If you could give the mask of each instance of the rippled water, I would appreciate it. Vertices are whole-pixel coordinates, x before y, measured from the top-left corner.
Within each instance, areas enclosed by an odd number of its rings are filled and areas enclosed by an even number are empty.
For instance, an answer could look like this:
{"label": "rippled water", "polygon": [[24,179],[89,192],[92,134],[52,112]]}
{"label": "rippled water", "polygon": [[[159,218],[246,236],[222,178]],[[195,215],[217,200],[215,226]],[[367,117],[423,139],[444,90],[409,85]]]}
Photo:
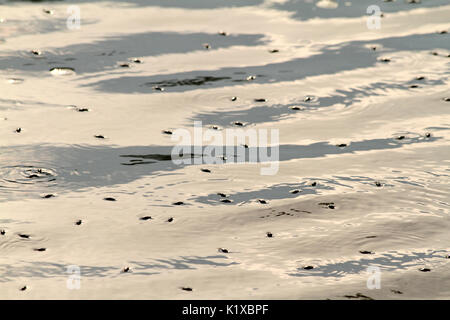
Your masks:
{"label": "rippled water", "polygon": [[[36,1],[0,0],[0,256],[0,298],[149,298],[153,299],[190,298],[346,299],[449,298],[450,118],[450,5],[448,0],[397,1],[265,0],[208,0]],[[195,120],[222,135],[229,129],[279,129],[279,163],[276,175],[261,175],[261,169],[272,163],[260,156],[241,163],[217,146],[223,160],[216,164],[172,163],[175,129],[192,129]],[[380,30],[367,28],[368,6],[378,5],[382,13]],[[68,265],[81,268],[81,289],[67,289]],[[81,14],[80,30],[67,27],[68,5],[77,5]],[[370,290],[367,285],[369,267],[380,267],[382,288]],[[245,140],[244,157],[261,152],[261,146]],[[183,154],[184,159],[201,159],[207,152],[204,147]],[[190,293],[179,287],[193,287]]]}

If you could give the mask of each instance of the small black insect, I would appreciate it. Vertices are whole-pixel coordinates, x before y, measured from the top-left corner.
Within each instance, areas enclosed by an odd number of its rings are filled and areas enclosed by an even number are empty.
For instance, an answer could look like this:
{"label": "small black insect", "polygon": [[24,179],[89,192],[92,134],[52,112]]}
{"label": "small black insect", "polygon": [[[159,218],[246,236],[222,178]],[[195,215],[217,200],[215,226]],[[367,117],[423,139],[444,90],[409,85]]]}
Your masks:
{"label": "small black insect", "polygon": [[107,198],[103,198],[103,200],[108,201],[116,201],[116,199],[112,197],[105,197]]}
{"label": "small black insect", "polygon": [[257,98],[253,100],[256,102],[264,102],[268,101],[264,98]]}
{"label": "small black insect", "polygon": [[397,294],[402,294],[404,293],[398,290],[392,289],[391,288],[391,292]]}
{"label": "small black insect", "polygon": [[0,230],[0,235],[5,235],[6,233],[7,232],[3,229]]}
{"label": "small black insect", "polygon": [[272,238],[273,236],[274,235],[270,232],[267,232],[266,235],[267,237]]}
{"label": "small black insect", "polygon": [[311,185],[312,187],[313,185],[313,187],[317,185],[317,182],[313,182]]}
{"label": "small black insect", "polygon": [[382,183],[377,181],[376,180],[375,184],[377,187],[381,187],[382,185]]}
{"label": "small black insect", "polygon": [[201,171],[207,173],[211,173],[211,170],[204,168],[202,168]]}
{"label": "small black insect", "polygon": [[258,202],[262,204],[267,204],[268,202],[266,200],[262,199],[258,199]]}
{"label": "small black insect", "polygon": [[143,216],[145,217],[141,217],[140,220],[147,221],[147,220],[151,220],[153,218],[150,216]]}
{"label": "small black insect", "polygon": [[46,248],[37,248],[33,250],[36,251],[41,252],[46,251]]}
{"label": "small black insect", "polygon": [[291,190],[290,193],[295,194],[299,193],[300,192],[302,191],[298,189],[294,189],[296,190]]}
{"label": "small black insect", "polygon": [[24,286],[20,288],[20,291],[25,291],[27,288],[27,286]]}
{"label": "small black insect", "polygon": [[130,271],[130,268],[128,267],[126,267],[121,270],[123,271],[121,272],[126,273]]}
{"label": "small black insect", "polygon": [[82,220],[77,220],[75,223],[75,225],[81,225],[82,224]]}
{"label": "small black insect", "polygon": [[347,146],[347,144],[343,143],[341,144],[339,144],[336,146],[342,148]]}
{"label": "small black insect", "polygon": [[373,254],[373,252],[371,251],[363,250],[358,251],[362,254]]}
{"label": "small black insect", "polygon": [[344,297],[351,299],[356,299],[360,298],[364,300],[372,300],[374,299],[370,297],[362,294],[363,293],[356,293],[356,295],[345,295]]}
{"label": "small black insect", "polygon": [[16,133],[20,133],[22,131],[22,127],[21,129],[20,127],[15,130]]}
{"label": "small black insect", "polygon": [[309,270],[314,269],[314,267],[309,265],[308,266],[304,266],[303,269],[305,270]]}
{"label": "small black insect", "polygon": [[170,130],[163,130],[162,132],[165,134],[171,135],[174,133]]}
{"label": "small black insect", "polygon": [[235,96],[234,96],[230,99],[232,101],[236,101],[238,98]]}
{"label": "small black insect", "polygon": [[225,248],[218,248],[218,251],[222,253],[229,253],[229,251]]}
{"label": "small black insect", "polygon": [[269,50],[269,53],[277,53],[280,51],[277,49],[273,49]]}
{"label": "small black insect", "polygon": [[174,219],[171,217],[166,221],[169,222],[173,222]]}
{"label": "small black insect", "polygon": [[18,236],[25,239],[29,239],[30,237],[30,235],[24,234],[18,234]]}
{"label": "small black insect", "polygon": [[105,139],[105,136],[103,135],[94,135],[95,138],[101,139]]}
{"label": "small black insect", "polygon": [[432,270],[428,268],[420,268],[419,271],[424,272],[429,272]]}
{"label": "small black insect", "polygon": [[239,126],[244,126],[244,124],[242,122],[236,121],[235,120],[234,125]]}
{"label": "small black insect", "polygon": [[193,289],[189,287],[181,287],[181,290],[188,291],[193,291]]}
{"label": "small black insect", "polygon": [[41,197],[45,199],[51,198],[56,196],[52,194],[47,194]]}
{"label": "small black insect", "polygon": [[180,201],[173,203],[173,205],[184,205],[184,202]]}
{"label": "small black insect", "polygon": [[399,136],[396,138],[398,140],[402,140],[406,138],[404,137],[406,136],[403,135]]}

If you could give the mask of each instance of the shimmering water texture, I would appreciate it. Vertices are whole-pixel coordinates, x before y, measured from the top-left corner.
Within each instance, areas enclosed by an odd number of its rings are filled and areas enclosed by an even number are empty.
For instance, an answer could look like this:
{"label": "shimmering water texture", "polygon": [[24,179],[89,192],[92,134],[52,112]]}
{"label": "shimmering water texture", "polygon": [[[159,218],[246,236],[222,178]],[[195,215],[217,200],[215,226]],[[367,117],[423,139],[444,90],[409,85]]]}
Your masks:
{"label": "shimmering water texture", "polygon": [[[450,5],[448,0],[396,1],[369,0],[349,1],[319,0],[122,0],[29,1],[0,0],[0,278],[0,299],[450,299],[450,195]],[[193,132],[194,121],[223,138],[230,129],[269,133],[268,144],[278,150],[278,162],[262,153],[261,140],[244,139],[231,149],[217,141],[196,141],[195,148],[177,139],[177,128]],[[371,4],[381,8],[380,29],[368,29],[366,11]],[[67,28],[68,5],[78,5],[81,14],[80,29]],[[72,289],[66,284],[74,269],[80,271],[80,289]],[[376,269],[382,279],[378,290],[366,285]],[[276,165],[277,169],[273,175],[261,175],[262,169]],[[175,145],[185,147],[177,159],[171,155]],[[206,163],[212,146],[216,163]],[[277,130],[279,141],[271,141],[271,130]],[[190,160],[177,165],[175,160]]]}

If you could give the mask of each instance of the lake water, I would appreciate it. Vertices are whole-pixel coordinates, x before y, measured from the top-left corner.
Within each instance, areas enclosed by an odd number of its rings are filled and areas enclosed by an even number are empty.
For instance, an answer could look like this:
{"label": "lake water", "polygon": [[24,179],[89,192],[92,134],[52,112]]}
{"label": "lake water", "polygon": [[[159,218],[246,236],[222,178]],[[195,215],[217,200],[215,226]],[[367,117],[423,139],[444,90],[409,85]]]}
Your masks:
{"label": "lake water", "polygon": [[[28,1],[0,0],[0,299],[388,299],[450,299],[450,71],[450,4],[448,0],[396,1],[364,0],[232,0]],[[226,154],[226,134],[234,128],[241,139]],[[218,147],[208,163],[205,159],[208,133],[218,138],[209,144]],[[181,145],[183,163],[173,162],[172,151]],[[195,124],[201,123],[202,133],[197,141]],[[266,141],[273,153],[263,153]],[[236,161],[241,150],[245,160]]]}

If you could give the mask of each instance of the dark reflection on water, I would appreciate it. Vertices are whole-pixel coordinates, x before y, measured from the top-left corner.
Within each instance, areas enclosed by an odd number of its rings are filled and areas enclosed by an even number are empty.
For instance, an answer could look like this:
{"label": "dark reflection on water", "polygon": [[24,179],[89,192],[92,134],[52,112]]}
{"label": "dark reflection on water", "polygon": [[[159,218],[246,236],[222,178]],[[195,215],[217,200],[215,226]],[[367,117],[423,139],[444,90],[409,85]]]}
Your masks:
{"label": "dark reflection on water", "polygon": [[[309,177],[305,177],[300,181],[296,183],[286,183],[274,185],[263,189],[248,191],[244,191],[237,193],[231,193],[227,195],[227,199],[232,200],[232,203],[237,204],[243,204],[256,201],[258,199],[273,200],[295,198],[313,194],[319,194],[325,190],[334,190],[338,187],[344,187],[350,189],[348,190],[354,189],[354,183],[370,185],[374,188],[378,188],[374,183],[378,180],[368,177],[361,177],[353,176],[347,177],[333,176],[333,179],[329,179]],[[212,205],[224,205],[221,201],[224,198],[216,193],[213,193],[206,196],[201,196],[190,199],[197,202]],[[383,187],[392,187],[393,185],[389,183],[382,183]],[[311,182],[315,182],[314,186]]]}
{"label": "dark reflection on water", "polygon": [[35,56],[27,52],[18,52],[14,55],[0,57],[0,68],[6,68],[18,70],[47,72],[50,66],[61,64],[69,65],[75,68],[77,74],[82,74],[102,71],[115,67],[118,71],[125,71],[117,65],[132,58],[144,56],[155,56],[166,54],[184,53],[203,50],[202,44],[206,42],[212,44],[212,50],[239,45],[255,46],[263,44],[263,35],[252,34],[232,35],[224,37],[214,33],[214,29],[213,34],[207,33],[190,33],[182,34],[170,32],[155,32],[135,34],[130,34],[123,36],[106,37],[103,40],[88,44],[75,44],[60,48],[53,48],[47,52],[45,47],[40,48],[44,53],[40,56]]}
{"label": "dark reflection on water", "polygon": [[[130,262],[135,266],[134,269],[138,274],[140,270],[157,269],[191,269],[197,269],[196,266],[205,266],[224,267],[239,264],[235,262],[221,262],[220,260],[228,260],[227,256],[221,255],[217,255],[215,256],[204,256],[206,257],[194,256],[184,257],[169,259],[155,259],[153,263],[148,263],[133,261]],[[215,261],[218,259],[220,261]]]}
{"label": "dark reflection on water", "polygon": [[303,267],[298,268],[297,272],[288,274],[291,276],[302,277],[312,276],[329,277],[343,277],[349,274],[358,274],[366,271],[369,266],[376,266],[383,270],[400,270],[415,267],[421,267],[431,259],[440,259],[444,260],[447,251],[443,250],[437,250],[436,251],[404,253],[392,251],[382,254],[374,255],[372,259],[368,258],[364,258],[357,260],[351,260],[342,262],[320,265],[311,270],[303,270]]}
{"label": "dark reflection on water", "polygon": [[168,161],[172,160],[172,156],[168,154],[146,154],[144,155],[119,155],[122,157],[130,158],[147,159],[151,159],[161,161]]}
{"label": "dark reflection on water", "polygon": [[203,124],[208,125],[218,125],[222,127],[231,127],[236,120],[241,122],[255,124],[267,122],[275,122],[301,111],[290,110],[289,107],[300,104],[293,104],[281,105],[277,104],[271,105],[254,106],[249,108],[245,105],[239,106],[240,110],[221,111],[204,113],[199,113],[185,122],[188,123],[194,121],[202,121]]}
{"label": "dark reflection on water", "polygon": [[[138,93],[147,93],[152,92],[151,87],[143,85],[147,83],[162,83],[169,80],[173,84],[177,79],[184,85],[172,86],[168,92],[181,92],[198,89],[198,85],[188,85],[184,79],[190,79],[212,77],[222,77],[222,81],[209,82],[210,86],[219,87],[230,86],[245,83],[248,75],[260,75],[248,83],[269,83],[285,81],[292,81],[312,76],[340,73],[339,72],[371,67],[379,63],[379,59],[396,51],[406,50],[415,51],[430,50],[430,48],[439,48],[450,50],[450,34],[434,34],[428,34],[386,38],[377,40],[376,43],[383,46],[383,51],[374,51],[367,48],[372,45],[374,41],[357,41],[345,43],[339,47],[331,46],[323,48],[321,53],[309,57],[294,59],[286,62],[272,63],[261,66],[233,67],[222,68],[215,71],[202,71],[200,66],[199,71],[185,72],[165,75],[143,76],[125,76],[106,80],[102,80],[89,85],[99,90],[107,92]],[[287,69],[293,72],[280,72]],[[443,63],[448,61],[443,59]]]}
{"label": "dark reflection on water", "polygon": [[211,82],[226,80],[230,79],[230,77],[221,77],[205,76],[203,77],[199,76],[191,79],[187,79],[177,80],[178,79],[165,80],[157,82],[150,82],[143,84],[146,86],[152,86],[150,87],[156,86],[165,87],[188,86],[199,86],[207,84]]}
{"label": "dark reflection on water", "polygon": [[[156,175],[162,175],[180,168],[187,164],[176,164],[171,161],[172,146],[126,147],[117,148],[109,147],[95,147],[34,145],[36,146],[15,146],[2,148],[0,164],[0,201],[22,198],[35,197],[41,193],[73,191],[89,187],[96,187],[127,183],[144,176]],[[304,146],[294,145],[280,145],[279,150],[279,161],[286,161],[295,159],[312,158],[374,150],[398,149],[405,145],[438,141],[440,137],[425,138],[417,135],[409,134],[402,141],[391,138],[360,141],[354,142],[344,148],[340,148],[327,142],[319,142]],[[30,178],[27,173],[30,168],[52,173],[50,181],[47,177]],[[260,153],[258,148],[251,147],[243,150],[246,162],[259,162],[262,158],[249,159],[250,152]],[[232,155],[223,160],[218,159],[217,163],[228,163],[236,161]],[[201,155],[184,154],[183,158],[201,157]],[[32,182],[45,179],[45,184]],[[143,161],[149,161],[140,165],[131,165]],[[19,184],[24,178],[27,184]]]}
{"label": "dark reflection on water", "polygon": [[[67,277],[70,275],[67,271],[68,264],[53,263],[42,261],[33,262],[21,265],[17,263],[13,265],[4,264],[0,265],[0,271],[2,275],[0,278],[0,282],[17,281],[17,277],[32,278],[50,278],[60,276]],[[90,266],[80,265],[82,277],[108,277],[113,271],[118,269],[115,267],[110,267]]]}
{"label": "dark reflection on water", "polygon": [[262,4],[264,0],[0,0],[0,4],[15,2],[61,2],[65,1],[69,4],[83,3],[108,2],[129,3],[141,6],[153,6],[173,8],[200,9],[209,9],[229,7],[233,7],[252,6]]}
{"label": "dark reflection on water", "polygon": [[[343,277],[349,274],[358,274],[366,271],[369,266],[376,266],[382,270],[402,270],[417,267],[421,267],[431,262],[435,263],[445,259],[447,252],[446,250],[430,250],[426,252],[417,252],[405,253],[393,251],[374,255],[373,258],[364,258],[357,260],[352,260],[315,266],[313,270],[304,270],[303,267],[299,267],[296,272],[287,274],[291,276],[300,277],[318,276],[321,277],[334,277],[338,278]],[[227,262],[219,260],[229,260],[225,255],[217,255],[215,256],[181,256],[180,258],[166,259],[155,259],[151,262],[131,261],[129,263],[131,270],[130,274],[143,275],[152,275],[161,273],[161,271],[170,269],[185,270],[194,270],[200,267],[226,267],[239,264],[233,261]],[[54,263],[42,261],[18,264],[14,265],[4,264],[0,265],[0,269],[2,276],[0,282],[16,281],[17,277],[30,278],[43,278],[66,277],[70,275],[67,268],[69,264]],[[79,265],[82,277],[90,278],[95,277],[114,277],[121,276],[120,266],[95,266]]]}
{"label": "dark reflection on water", "polygon": [[[262,199],[269,200],[293,198],[310,194],[317,194],[324,190],[332,190],[335,188],[331,185],[339,184],[334,181],[326,179],[311,179],[311,181],[321,181],[316,186],[312,186],[308,181],[304,181],[297,183],[291,183],[276,185],[263,189],[252,191],[244,191],[227,195],[227,199],[232,200],[232,203],[237,204],[242,204]],[[206,196],[202,196],[191,199],[197,202],[212,205],[225,205],[219,200],[223,200],[224,198],[214,193]],[[291,191],[298,189],[300,193],[291,193]]]}
{"label": "dark reflection on water", "polygon": [[[421,3],[408,4],[405,0],[401,0],[384,3],[382,1],[364,0],[352,1],[350,7],[345,5],[343,1],[337,0],[338,7],[333,9],[316,7],[317,0],[310,1],[300,0],[290,0],[283,3],[278,3],[272,4],[270,8],[292,12],[294,18],[302,20],[319,17],[322,18],[345,17],[357,17],[366,15],[366,11],[368,6],[375,4],[379,6],[382,12],[386,13],[404,11],[418,8],[429,7],[436,7],[448,4],[447,0],[420,1]],[[61,2],[65,1],[69,4],[84,3],[107,2],[128,3],[141,6],[156,6],[164,8],[206,9],[224,8],[250,6],[257,6],[263,4],[264,0],[69,0],[0,0],[0,4],[19,2],[34,2],[38,3],[53,2]]]}
{"label": "dark reflection on water", "polygon": [[262,4],[264,0],[206,0],[191,0],[187,1],[173,0],[125,0],[125,1],[147,6],[172,7],[178,8],[195,9],[210,9],[226,7],[233,7],[252,6]]}

